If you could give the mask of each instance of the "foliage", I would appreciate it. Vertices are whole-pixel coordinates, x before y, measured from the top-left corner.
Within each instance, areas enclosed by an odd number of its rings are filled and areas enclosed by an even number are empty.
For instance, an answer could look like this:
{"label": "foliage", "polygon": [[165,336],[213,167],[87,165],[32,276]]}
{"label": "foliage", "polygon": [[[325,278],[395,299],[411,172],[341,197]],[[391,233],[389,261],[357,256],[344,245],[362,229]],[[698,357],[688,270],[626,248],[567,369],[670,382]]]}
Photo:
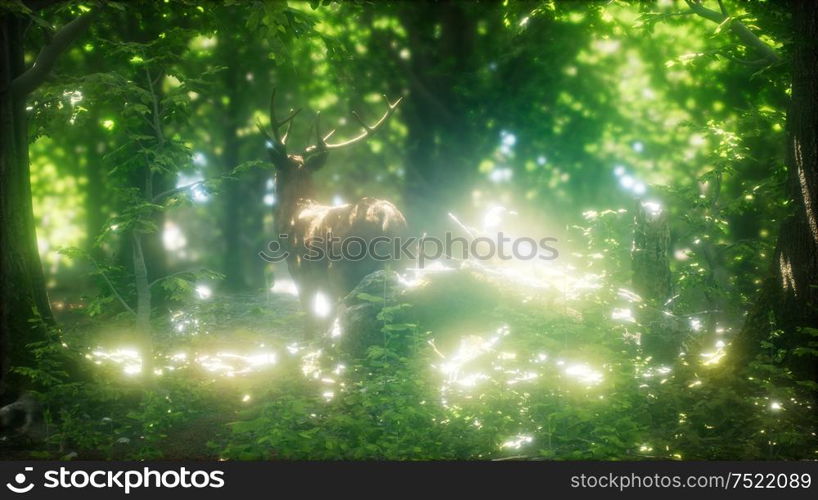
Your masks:
{"label": "foliage", "polygon": [[[817,450],[812,403],[817,384],[792,373],[789,360],[814,358],[817,342],[782,348],[778,329],[761,332],[758,354],[744,366],[732,365],[730,348],[768,275],[780,221],[790,212],[786,181],[785,146],[791,42],[788,7],[767,2],[718,2],[779,56],[779,62],[756,64],[757,54],[728,28],[686,11],[682,3],[515,1],[496,3],[430,3],[297,1],[184,2],[75,6],[32,12],[19,1],[10,5],[33,23],[26,36],[26,57],[34,57],[43,31],[89,7],[100,11],[88,37],[64,54],[53,76],[27,102],[34,211],[49,290],[61,327],[31,346],[37,365],[14,368],[32,383],[45,408],[46,439],[25,457],[128,459],[170,458],[388,460],[465,459],[813,459]],[[419,235],[448,214],[488,231],[556,237],[560,258],[548,263],[449,261],[455,272],[423,275],[441,288],[418,288],[393,297],[362,293],[356,299],[374,306],[379,330],[342,333],[380,340],[358,360],[324,342],[305,343],[297,301],[286,292],[287,272],[258,258],[271,236],[277,185],[256,126],[267,126],[270,91],[277,87],[280,108],[305,108],[292,124],[292,150],[313,142],[311,122],[320,110],[325,128],[346,139],[356,132],[351,110],[367,119],[379,112],[380,94],[405,97],[392,122],[365,144],[335,153],[317,177],[316,199],[336,205],[362,196],[386,197],[408,212],[434,214],[411,222]],[[633,289],[632,251],[636,212],[646,206],[668,217],[671,297],[640,297]],[[136,234],[144,247],[155,351],[149,360],[132,355],[138,286],[131,242]],[[674,338],[680,355],[660,363],[643,341],[657,332]],[[467,271],[480,279],[457,281]]]}

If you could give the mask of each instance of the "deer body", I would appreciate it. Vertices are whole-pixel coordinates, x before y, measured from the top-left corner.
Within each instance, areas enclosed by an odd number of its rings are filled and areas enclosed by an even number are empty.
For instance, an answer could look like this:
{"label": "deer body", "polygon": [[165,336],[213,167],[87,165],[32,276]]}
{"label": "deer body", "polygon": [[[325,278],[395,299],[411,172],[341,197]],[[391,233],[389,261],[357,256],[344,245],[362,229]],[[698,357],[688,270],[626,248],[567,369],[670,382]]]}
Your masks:
{"label": "deer body", "polygon": [[[376,237],[384,244],[377,246],[379,256],[395,257],[390,245],[386,243],[406,234],[407,225],[403,214],[391,203],[385,200],[365,197],[354,203],[337,206],[328,206],[315,201],[312,175],[325,164],[330,150],[350,145],[367,137],[390,116],[399,103],[389,104],[386,113],[372,128],[360,121],[365,133],[341,144],[326,144],[333,131],[322,138],[317,118],[315,125],[317,144],[305,149],[303,154],[286,154],[286,141],[289,130],[281,136],[277,129],[291,121],[298,111],[293,112],[283,121],[276,120],[274,105],[275,91],[271,100],[272,136],[268,135],[268,151],[275,166],[277,201],[274,211],[275,228],[282,248],[287,252],[287,265],[291,276],[297,285],[302,306],[310,319],[311,327],[329,318],[316,317],[316,305],[321,295],[332,305],[351,291],[366,275],[384,267],[385,259],[376,258],[365,250]],[[349,252],[343,252],[345,244]],[[348,243],[354,238],[355,244]],[[352,114],[360,122],[359,116]]]}
{"label": "deer body", "polygon": [[[355,203],[336,207],[323,205],[311,200],[301,200],[296,206],[291,219],[282,219],[287,227],[281,227],[281,234],[287,235],[285,247],[289,255],[287,259],[288,269],[293,279],[298,285],[303,307],[309,312],[313,312],[318,295],[323,293],[331,302],[344,297],[368,274],[382,268],[384,263],[367,255],[360,259],[349,259],[342,255],[341,242],[353,237],[368,246],[374,238],[384,236],[390,239],[405,235],[406,222],[400,211],[388,201],[371,198],[363,198]],[[317,259],[306,258],[311,246],[327,250],[327,255]],[[351,253],[358,254],[362,244],[351,245]],[[341,256],[341,260],[330,260],[329,255]],[[381,249],[379,253],[387,254],[387,249]],[[330,237],[334,238],[333,243],[328,244]],[[319,238],[324,242],[316,245]]]}

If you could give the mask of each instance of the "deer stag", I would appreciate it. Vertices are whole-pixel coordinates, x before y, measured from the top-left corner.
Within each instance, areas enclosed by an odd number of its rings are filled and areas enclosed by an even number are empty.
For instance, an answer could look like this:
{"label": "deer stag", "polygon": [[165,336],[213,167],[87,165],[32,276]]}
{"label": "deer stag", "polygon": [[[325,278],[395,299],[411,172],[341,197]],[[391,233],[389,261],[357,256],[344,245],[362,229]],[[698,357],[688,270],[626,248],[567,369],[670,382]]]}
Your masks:
{"label": "deer stag", "polygon": [[[285,119],[279,120],[276,114],[274,89],[270,103],[271,134],[259,127],[267,139],[267,149],[275,169],[277,201],[274,210],[274,223],[282,250],[287,252],[288,271],[297,285],[302,307],[308,315],[311,333],[322,323],[316,312],[319,301],[328,300],[330,307],[354,288],[365,275],[384,267],[384,262],[368,254],[361,259],[342,259],[315,258],[315,253],[309,254],[317,241],[329,242],[331,236],[333,253],[339,256],[343,240],[354,237],[359,246],[364,241],[368,247],[374,238],[379,243],[406,233],[406,222],[402,213],[391,203],[385,200],[365,197],[354,203],[337,206],[324,205],[314,200],[313,174],[325,164],[330,151],[353,145],[368,138],[391,117],[402,99],[390,103],[386,97],[387,110],[374,125],[367,125],[356,112],[351,115],[362,126],[362,132],[356,137],[335,144],[326,142],[336,130],[322,136],[318,114],[314,124],[316,143],[306,148],[300,154],[288,154],[286,147],[293,120],[300,110],[291,111]],[[286,125],[283,136],[280,129]],[[379,254],[387,253],[380,248]]]}

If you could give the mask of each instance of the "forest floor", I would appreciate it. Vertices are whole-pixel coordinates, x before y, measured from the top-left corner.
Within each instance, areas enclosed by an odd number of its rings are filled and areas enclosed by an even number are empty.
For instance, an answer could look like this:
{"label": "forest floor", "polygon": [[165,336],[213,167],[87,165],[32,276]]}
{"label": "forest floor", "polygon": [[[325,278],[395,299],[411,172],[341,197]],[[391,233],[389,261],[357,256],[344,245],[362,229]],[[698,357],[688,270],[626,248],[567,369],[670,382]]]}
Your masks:
{"label": "forest floor", "polygon": [[181,418],[163,431],[166,437],[156,442],[159,453],[163,459],[211,460],[220,458],[212,443],[226,440],[230,423],[256,411],[256,406],[264,403],[264,398],[250,396],[266,392],[266,386],[280,373],[282,364],[288,365],[285,369],[293,369],[294,355],[304,348],[304,320],[297,297],[288,293],[267,293],[258,294],[222,295],[210,298],[208,303],[201,303],[191,311],[177,311],[172,323],[174,334],[163,342],[162,350],[178,358],[181,353],[186,355],[181,367],[206,388],[201,399],[196,401],[187,418]]}
{"label": "forest floor", "polygon": [[[282,355],[291,354],[286,347],[293,351],[303,345],[304,323],[297,297],[288,293],[264,293],[255,295],[249,294],[219,297],[220,304],[228,306],[210,310],[205,341],[194,343],[181,343],[180,348],[195,346],[202,351],[228,354],[228,358],[204,368],[198,367],[199,376],[205,379],[212,374],[211,383],[219,384],[218,377],[237,380],[222,385],[213,396],[203,401],[208,410],[189,420],[180,421],[174,428],[168,429],[167,438],[161,441],[160,452],[164,459],[195,459],[210,460],[219,458],[218,452],[208,445],[229,431],[228,424],[236,420],[245,412],[253,412],[254,406],[264,401],[260,399],[244,401],[245,395],[262,388],[273,375],[271,371]],[[253,356],[263,357],[272,352],[276,363],[266,363],[253,360]],[[239,363],[228,362],[233,354],[250,359],[249,363],[240,358],[231,358]]]}
{"label": "forest floor", "polygon": [[[636,298],[618,288],[597,288],[578,278],[572,287],[557,290],[502,286],[499,282],[480,281],[464,271],[434,278],[417,292],[390,298],[360,292],[357,297],[375,307],[378,320],[369,326],[380,340],[359,356],[350,354],[334,339],[306,342],[304,315],[291,286],[282,281],[270,292],[237,295],[203,291],[154,326],[154,358],[149,369],[135,348],[132,317],[89,319],[81,308],[57,307],[64,346],[79,354],[89,376],[84,380],[65,379],[44,394],[48,427],[36,445],[18,440],[0,441],[0,457],[18,459],[233,460],[305,459],[390,460],[527,458],[536,459],[712,459],[801,457],[813,452],[814,440],[801,439],[814,420],[812,409],[786,386],[743,387],[746,397],[722,382],[717,360],[723,355],[717,334],[699,333],[685,358],[671,365],[660,365],[642,357],[635,336],[638,326],[628,314]],[[342,333],[341,339],[357,339],[367,328]],[[47,362],[39,371],[50,374]],[[779,447],[770,446],[773,434]]]}
{"label": "forest floor", "polygon": [[[70,385],[52,406],[64,413],[50,415],[63,431],[49,435],[44,446],[31,453],[27,446],[0,451],[21,458],[116,459],[175,459],[366,458],[453,458],[494,456],[505,439],[515,442],[519,426],[493,410],[493,404],[518,406],[530,398],[527,391],[509,391],[509,387],[537,382],[558,390],[557,396],[597,406],[604,389],[613,385],[603,377],[603,361],[614,355],[604,344],[621,342],[598,317],[610,314],[607,304],[586,305],[584,315],[568,305],[563,292],[539,290],[535,293],[487,286],[466,273],[441,279],[425,289],[410,309],[418,317],[391,320],[398,337],[417,339],[423,353],[413,357],[394,356],[400,348],[381,358],[347,359],[323,342],[305,341],[305,321],[291,283],[281,280],[271,291],[253,294],[200,293],[183,307],[171,309],[167,322],[154,324],[153,377],[149,374],[133,344],[133,322],[131,317],[89,319],[83,310],[64,304],[56,309],[66,345],[82,356],[94,382],[73,395]],[[490,432],[479,432],[483,424],[452,433],[436,424],[457,413],[456,407],[421,404],[440,398],[441,392],[472,406],[479,420],[499,419]],[[473,383],[480,383],[482,397],[474,399],[470,393]],[[382,416],[394,415],[395,423],[387,426]],[[466,435],[475,451],[465,453]],[[449,373],[442,359],[458,367]],[[552,388],[538,393],[551,399]],[[566,361],[548,354],[561,352]]]}
{"label": "forest floor", "polygon": [[[150,387],[170,401],[184,384],[196,396],[166,411],[179,418],[163,419],[161,434],[151,438],[152,453],[165,459],[194,459],[209,460],[220,458],[212,443],[230,430],[228,424],[243,414],[252,413],[256,404],[264,403],[264,398],[251,396],[263,393],[283,371],[297,370],[298,354],[304,351],[304,321],[297,298],[286,286],[283,291],[254,294],[216,295],[198,300],[183,309],[171,310],[169,323],[156,333],[155,377]],[[63,330],[64,342],[84,357],[92,379],[102,380],[119,393],[123,405],[133,404],[146,381],[135,371],[141,360],[130,343],[133,336],[130,318],[107,319],[103,322],[90,320],[80,308],[70,306],[68,300],[57,300],[55,310]],[[48,443],[45,449],[35,452],[35,457],[87,459],[130,458],[141,437],[130,426],[113,423],[111,427],[120,427],[105,448],[96,450],[72,443]],[[31,459],[31,442],[12,438],[0,443],[0,455],[6,458]],[[128,418],[150,419],[152,415],[128,413],[121,406],[111,405],[111,416],[101,417],[105,421]],[[88,419],[99,418],[89,412]]]}

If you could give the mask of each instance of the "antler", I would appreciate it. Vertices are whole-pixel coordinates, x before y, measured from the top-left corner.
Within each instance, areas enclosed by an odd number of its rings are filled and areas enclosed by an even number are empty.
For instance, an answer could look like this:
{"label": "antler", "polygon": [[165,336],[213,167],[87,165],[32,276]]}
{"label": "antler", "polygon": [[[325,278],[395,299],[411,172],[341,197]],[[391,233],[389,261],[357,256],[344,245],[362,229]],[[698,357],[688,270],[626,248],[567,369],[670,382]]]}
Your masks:
{"label": "antler", "polygon": [[[271,95],[269,112],[270,118],[271,129],[273,136],[271,137],[259,123],[259,129],[270,141],[274,141],[274,145],[282,154],[286,154],[285,149],[287,139],[289,135],[293,118],[302,110],[300,108],[296,110],[290,109],[290,114],[283,120],[276,119],[275,105],[276,89],[274,88]],[[280,133],[279,129],[286,124],[287,128],[283,136]]]}
{"label": "antler", "polygon": [[325,141],[335,133],[335,129],[331,131],[323,137],[320,131],[320,114],[316,114],[315,127],[316,138],[317,144],[307,147],[304,153],[309,153],[317,151],[328,151],[342,148],[353,144],[365,139],[375,133],[380,126],[394,113],[403,98],[398,98],[394,103],[390,103],[389,99],[384,95],[383,97],[387,105],[387,109],[383,116],[374,124],[370,126],[365,123],[357,112],[353,111],[352,116],[363,127],[363,132],[358,136],[339,143],[330,144]]}

